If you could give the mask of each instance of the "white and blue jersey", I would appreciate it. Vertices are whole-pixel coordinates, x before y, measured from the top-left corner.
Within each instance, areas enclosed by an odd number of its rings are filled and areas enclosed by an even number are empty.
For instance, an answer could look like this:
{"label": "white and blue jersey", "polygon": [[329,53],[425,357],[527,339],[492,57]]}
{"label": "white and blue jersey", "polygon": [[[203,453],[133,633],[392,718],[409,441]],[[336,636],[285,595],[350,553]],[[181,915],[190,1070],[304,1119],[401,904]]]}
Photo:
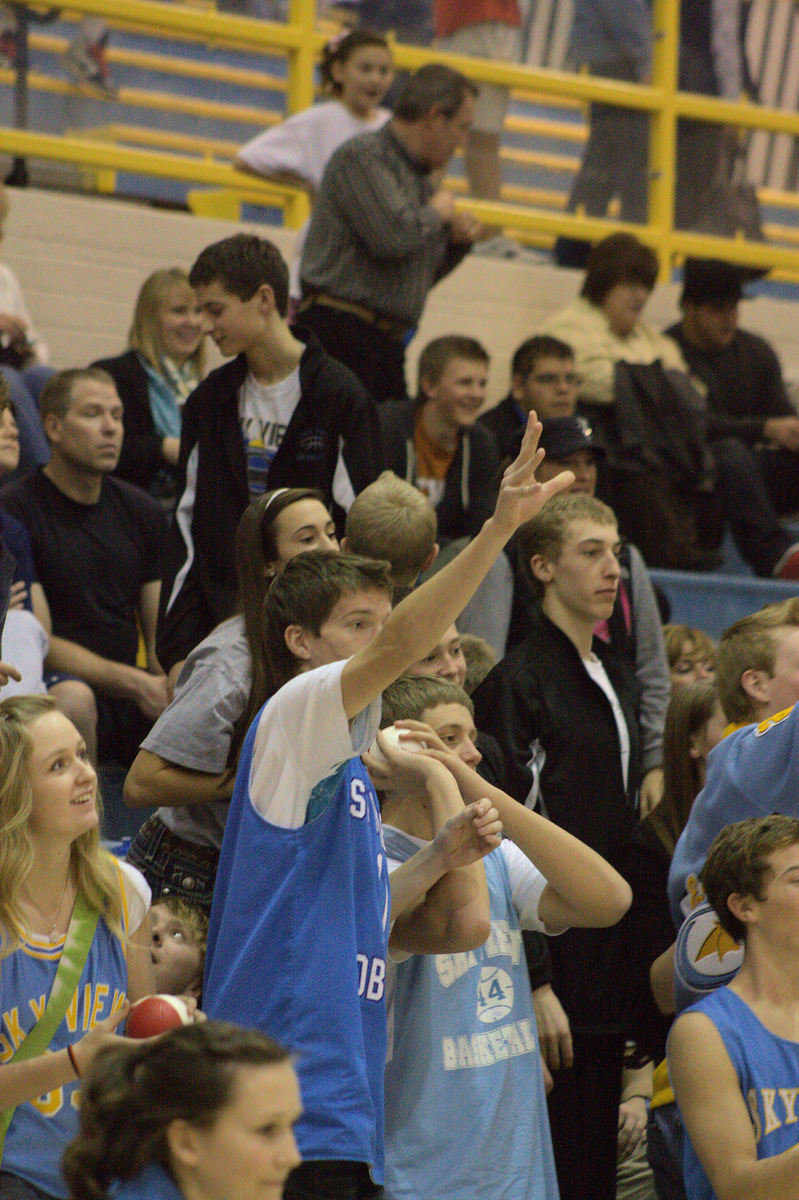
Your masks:
{"label": "white and blue jersey", "polygon": [[[758,1160],[774,1157],[799,1144],[799,1123],[796,1108],[799,1097],[799,1043],[781,1038],[767,1030],[752,1010],[737,994],[725,986],[720,988],[694,1005],[689,1011],[703,1013],[712,1021],[718,1031],[736,1074],[752,1125]],[[716,1195],[688,1137],[685,1138],[684,1169],[687,1200],[716,1200]]]}
{"label": "white and blue jersey", "polygon": [[[2,1169],[26,1180],[52,1196],[66,1197],[66,1187],[59,1165],[65,1147],[78,1133],[79,1082],[75,1080],[16,1108],[7,1133],[2,1156]],[[0,1065],[10,1061],[16,1049],[43,1014],[55,977],[67,935],[54,942],[32,935],[24,939],[20,947],[2,960],[0,971]],[[77,1041],[99,1022],[121,1008],[127,996],[127,968],[124,945],[100,919],[75,993],[47,1051],[58,1052]],[[126,937],[138,928],[150,903],[150,890],[142,876],[131,865],[117,862],[123,905],[123,931]]]}
{"label": "white and blue jersey", "polygon": [[680,933],[677,962],[678,1010],[698,995],[729,981],[740,967],[743,952],[721,927],[716,916],[706,903],[700,876],[710,845],[724,826],[744,819],[778,813],[799,818],[799,704],[757,724],[747,726],[727,736],[709,755],[706,785],[695,800],[686,826],[678,841],[670,866],[668,890],[672,917]]}
{"label": "white and blue jersey", "polygon": [[[386,1193],[390,1200],[486,1200],[559,1200],[533,1006],[520,926],[544,929],[537,917],[538,901],[547,881],[513,843],[505,842],[484,859],[490,899],[490,934],[484,946],[461,954],[415,955],[391,967],[392,982],[389,1011],[392,1051],[386,1070]],[[390,861],[405,862],[425,843],[387,826],[384,835]]]}
{"label": "white and blue jersey", "polygon": [[340,679],[343,661],[300,675],[282,688],[262,709],[244,743],[222,847],[210,921],[203,999],[207,1015],[263,1030],[295,1053],[304,1111],[294,1130],[304,1160],[341,1160],[367,1163],[378,1182],[383,1172],[383,1073],[386,1046],[385,987],[387,932],[390,903],[387,868],[376,794],[357,755],[369,747],[380,721],[379,699],[355,720],[351,731],[342,704]]}

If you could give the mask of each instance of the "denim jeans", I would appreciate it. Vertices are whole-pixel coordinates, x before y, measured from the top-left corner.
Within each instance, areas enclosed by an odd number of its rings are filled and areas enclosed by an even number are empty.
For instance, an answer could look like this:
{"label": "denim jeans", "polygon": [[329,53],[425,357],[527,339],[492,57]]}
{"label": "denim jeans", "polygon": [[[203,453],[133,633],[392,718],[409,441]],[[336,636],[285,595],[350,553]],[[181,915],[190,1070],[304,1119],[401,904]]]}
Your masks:
{"label": "denim jeans", "polygon": [[133,839],[126,858],[142,872],[151,888],[153,903],[162,895],[173,895],[209,914],[220,851],[212,847],[189,842],[174,834],[157,815],[152,815],[141,827]]}
{"label": "denim jeans", "polygon": [[683,1170],[683,1155],[684,1129],[676,1103],[650,1108],[647,1135],[647,1155],[653,1174],[658,1200],[686,1200]]}

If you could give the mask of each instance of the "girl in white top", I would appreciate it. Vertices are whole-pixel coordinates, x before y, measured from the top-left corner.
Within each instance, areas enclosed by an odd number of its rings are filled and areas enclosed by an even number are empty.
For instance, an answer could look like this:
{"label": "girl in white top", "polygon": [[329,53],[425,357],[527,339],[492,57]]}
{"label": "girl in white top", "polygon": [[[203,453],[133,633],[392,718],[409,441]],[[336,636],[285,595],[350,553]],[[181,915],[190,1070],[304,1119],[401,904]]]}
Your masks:
{"label": "girl in white top", "polygon": [[[289,117],[286,121],[259,134],[239,150],[234,163],[238,168],[249,173],[294,184],[306,189],[313,200],[330,157],[341,144],[357,134],[377,130],[390,118],[390,111],[380,106],[392,82],[394,69],[386,38],[363,29],[355,29],[331,39],[323,49],[320,70],[323,93],[331,98]],[[290,273],[290,296],[295,300],[300,298],[299,264],[306,231],[305,225],[298,233]]]}

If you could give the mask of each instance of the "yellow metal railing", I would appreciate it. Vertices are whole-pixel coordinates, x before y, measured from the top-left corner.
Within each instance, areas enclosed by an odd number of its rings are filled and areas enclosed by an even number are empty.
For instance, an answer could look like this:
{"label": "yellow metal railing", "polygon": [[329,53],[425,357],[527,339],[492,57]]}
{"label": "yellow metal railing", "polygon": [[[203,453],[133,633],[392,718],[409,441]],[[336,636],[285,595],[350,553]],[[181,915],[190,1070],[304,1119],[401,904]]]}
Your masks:
{"label": "yellow metal railing", "polygon": [[[647,85],[624,83],[591,76],[442,54],[423,48],[398,44],[393,47],[397,67],[415,69],[429,61],[445,61],[479,82],[499,83],[527,96],[543,96],[569,104],[597,101],[643,110],[651,115],[649,205],[649,223],[639,226],[558,211],[551,206],[520,205],[459,199],[458,203],[492,225],[509,227],[534,237],[563,235],[596,239],[615,229],[629,229],[656,250],[665,277],[676,255],[719,256],[743,264],[770,266],[799,277],[799,248],[677,231],[673,227],[676,127],[679,117],[799,136],[799,114],[744,102],[736,103],[677,91],[679,0],[655,0],[653,11],[654,47],[652,82]],[[66,14],[103,16],[114,26],[188,39],[204,44],[285,53],[288,60],[287,111],[292,112],[308,106],[313,100],[313,65],[326,35],[315,29],[315,0],[291,0],[287,24],[277,24],[150,0],[73,0]],[[287,224],[295,225],[306,208],[305,195],[283,185],[263,184],[223,163],[202,161],[203,148],[192,154],[130,148],[88,136],[61,137],[0,128],[0,152],[55,159],[107,171],[121,170],[172,178],[262,198],[264,203],[282,206]]]}

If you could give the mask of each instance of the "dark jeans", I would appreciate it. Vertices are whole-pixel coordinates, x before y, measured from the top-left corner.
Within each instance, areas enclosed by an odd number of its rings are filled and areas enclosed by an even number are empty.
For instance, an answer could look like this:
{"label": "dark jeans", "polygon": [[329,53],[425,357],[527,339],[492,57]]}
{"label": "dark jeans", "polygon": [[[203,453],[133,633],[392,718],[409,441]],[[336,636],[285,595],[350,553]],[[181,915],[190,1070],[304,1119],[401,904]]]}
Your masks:
{"label": "dark jeans", "polygon": [[791,539],[780,525],[775,500],[786,514],[793,509],[792,499],[799,505],[799,455],[781,451],[754,451],[739,438],[722,438],[711,445],[717,472],[717,488],[722,498],[725,517],[741,554],[758,576],[770,577],[777,562],[790,545]]}
{"label": "dark jeans", "polygon": [[[649,115],[645,112],[595,102],[590,105],[590,133],[580,168],[572,187],[566,211],[573,212],[579,207],[583,207],[587,215],[605,216],[613,196],[619,195],[621,220],[644,223],[647,217],[647,179]],[[592,74],[637,83],[637,75],[630,65],[621,63],[613,68],[598,63],[591,67]]]}
{"label": "dark jeans", "polygon": [[219,857],[218,849],[186,841],[173,833],[157,815],[152,815],[141,827],[132,842],[126,858],[142,872],[151,888],[153,903],[162,895],[173,895],[209,914]]}
{"label": "dark jeans", "polygon": [[683,1156],[684,1130],[678,1109],[675,1102],[651,1109],[649,1113],[647,1136],[647,1156],[653,1175],[658,1200],[686,1200],[683,1172]]}
{"label": "dark jeans", "polygon": [[573,1038],[574,1066],[553,1073],[554,1085],[548,1099],[551,1132],[561,1200],[615,1200],[618,1124],[624,1039],[622,1035],[593,1035],[574,1033]]}
{"label": "dark jeans", "polygon": [[50,1194],[45,1192],[26,1180],[5,1171],[0,1171],[0,1200],[53,1200]]}
{"label": "dark jeans", "polygon": [[367,391],[376,402],[407,399],[407,389],[405,375],[405,345],[402,340],[381,330],[354,314],[318,304],[312,304],[298,315],[297,324],[312,331],[330,355],[346,365],[360,379]]}
{"label": "dark jeans", "polygon": [[305,1161],[290,1173],[284,1189],[284,1200],[383,1200],[384,1194],[382,1187],[374,1183],[365,1163],[346,1161],[325,1161]]}

